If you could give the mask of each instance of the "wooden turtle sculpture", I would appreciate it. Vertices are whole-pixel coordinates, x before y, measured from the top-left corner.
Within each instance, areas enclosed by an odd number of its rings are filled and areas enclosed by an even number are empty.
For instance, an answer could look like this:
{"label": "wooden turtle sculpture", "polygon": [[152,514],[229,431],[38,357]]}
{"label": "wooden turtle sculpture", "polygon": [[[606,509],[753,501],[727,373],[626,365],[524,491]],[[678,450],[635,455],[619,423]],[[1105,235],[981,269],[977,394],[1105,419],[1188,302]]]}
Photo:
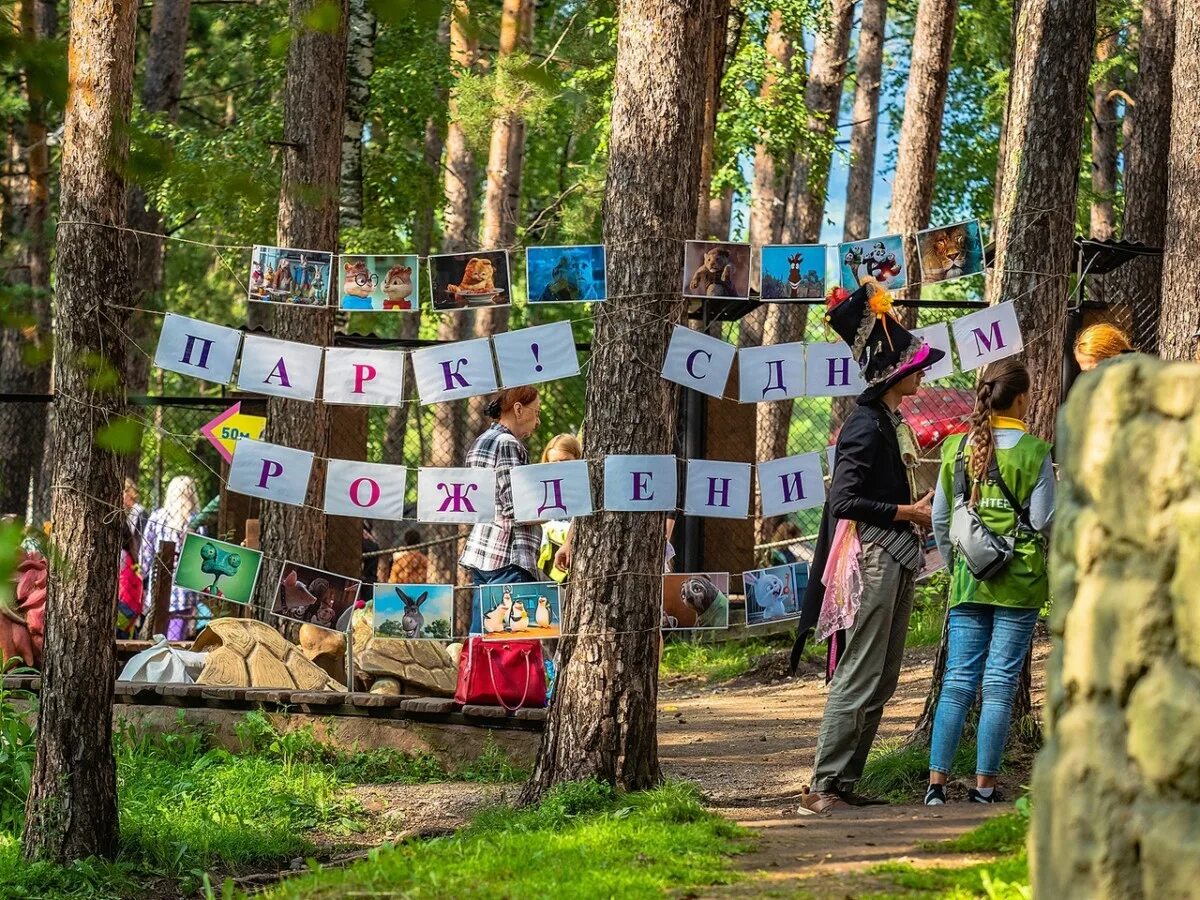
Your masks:
{"label": "wooden turtle sculpture", "polygon": [[249,619],[219,618],[210,622],[193,643],[192,650],[209,654],[197,682],[201,684],[236,687],[295,689],[305,691],[344,691],[345,687],[305,656],[300,648],[286,640],[269,624]]}

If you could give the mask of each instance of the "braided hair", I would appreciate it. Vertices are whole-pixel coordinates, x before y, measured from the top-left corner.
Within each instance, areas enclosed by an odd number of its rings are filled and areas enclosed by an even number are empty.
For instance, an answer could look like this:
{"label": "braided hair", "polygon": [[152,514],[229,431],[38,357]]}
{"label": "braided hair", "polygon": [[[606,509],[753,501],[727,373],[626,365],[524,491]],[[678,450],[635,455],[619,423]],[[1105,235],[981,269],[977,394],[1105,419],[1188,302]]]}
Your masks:
{"label": "braided hair", "polygon": [[977,387],[977,395],[967,438],[970,448],[968,467],[972,480],[971,505],[977,505],[981,487],[995,454],[995,445],[991,419],[995,411],[1009,409],[1018,397],[1030,391],[1031,381],[1027,367],[1013,356],[987,366],[984,370]]}

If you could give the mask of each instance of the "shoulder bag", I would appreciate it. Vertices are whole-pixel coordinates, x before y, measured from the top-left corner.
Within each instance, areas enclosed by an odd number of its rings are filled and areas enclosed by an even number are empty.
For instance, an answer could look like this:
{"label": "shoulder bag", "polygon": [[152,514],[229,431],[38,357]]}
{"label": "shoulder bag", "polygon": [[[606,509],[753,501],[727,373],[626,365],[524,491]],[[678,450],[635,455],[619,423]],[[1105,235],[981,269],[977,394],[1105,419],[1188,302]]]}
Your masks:
{"label": "shoulder bag", "polygon": [[1002,478],[994,453],[988,471],[988,479],[996,484],[1017,515],[1017,529],[1011,535],[997,535],[982,520],[977,509],[970,505],[964,455],[966,439],[960,443],[955,459],[953,478],[954,500],[950,532],[951,543],[956,551],[961,554],[970,572],[977,580],[984,581],[997,577],[1013,558],[1017,534],[1022,529],[1033,533],[1028,507],[1019,503]]}

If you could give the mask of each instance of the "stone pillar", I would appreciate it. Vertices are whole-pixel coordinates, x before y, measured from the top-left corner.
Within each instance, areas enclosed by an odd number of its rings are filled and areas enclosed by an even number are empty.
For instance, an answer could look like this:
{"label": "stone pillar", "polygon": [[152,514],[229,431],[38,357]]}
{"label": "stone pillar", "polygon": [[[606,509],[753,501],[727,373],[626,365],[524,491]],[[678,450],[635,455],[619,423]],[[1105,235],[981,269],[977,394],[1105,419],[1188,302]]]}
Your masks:
{"label": "stone pillar", "polygon": [[1052,556],[1053,648],[1049,663],[1046,711],[1047,739],[1034,767],[1030,850],[1035,897],[1129,900],[1196,896],[1200,889],[1196,857],[1200,843],[1200,366],[1136,356],[1109,363],[1078,381],[1059,420],[1061,468]]}

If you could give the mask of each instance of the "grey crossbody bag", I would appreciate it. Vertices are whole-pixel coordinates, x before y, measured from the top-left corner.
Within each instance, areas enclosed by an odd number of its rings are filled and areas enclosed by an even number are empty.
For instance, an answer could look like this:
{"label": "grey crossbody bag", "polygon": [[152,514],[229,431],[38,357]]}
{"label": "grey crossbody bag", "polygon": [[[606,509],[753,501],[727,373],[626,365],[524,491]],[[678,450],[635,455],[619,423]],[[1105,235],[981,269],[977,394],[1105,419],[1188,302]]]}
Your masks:
{"label": "grey crossbody bag", "polygon": [[[981,519],[977,509],[969,504],[968,480],[965,469],[964,451],[966,443],[964,438],[956,454],[953,476],[953,506],[950,533],[952,546],[963,558],[969,571],[977,580],[984,581],[994,578],[1004,570],[1012,559],[1015,551],[1016,533],[1009,535],[997,535]],[[988,479],[996,484],[1017,515],[1017,528],[1033,532],[1028,507],[1019,503],[1001,476],[994,453],[988,471]]]}

